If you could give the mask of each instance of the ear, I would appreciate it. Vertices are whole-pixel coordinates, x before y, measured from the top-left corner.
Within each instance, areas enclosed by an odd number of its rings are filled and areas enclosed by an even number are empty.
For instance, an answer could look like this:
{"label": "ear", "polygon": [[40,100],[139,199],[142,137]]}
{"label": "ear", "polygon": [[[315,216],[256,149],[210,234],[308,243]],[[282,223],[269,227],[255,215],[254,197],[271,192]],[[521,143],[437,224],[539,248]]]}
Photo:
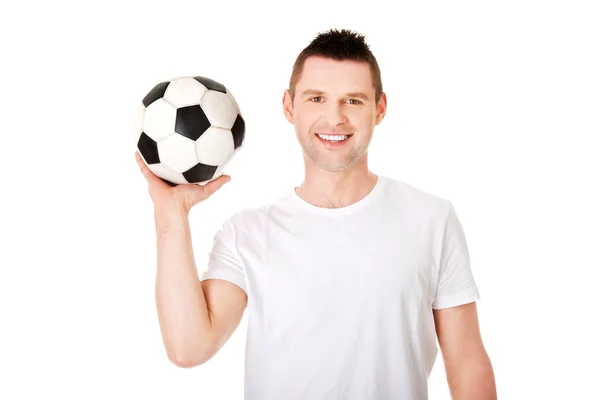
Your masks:
{"label": "ear", "polygon": [[377,106],[376,117],[375,125],[378,125],[383,119],[386,113],[387,105],[387,98],[385,93],[382,93],[382,95]]}
{"label": "ear", "polygon": [[284,93],[282,101],[283,111],[285,116],[288,121],[288,122],[293,123],[294,118],[293,114],[293,103],[291,95],[289,91],[289,89],[286,89]]}

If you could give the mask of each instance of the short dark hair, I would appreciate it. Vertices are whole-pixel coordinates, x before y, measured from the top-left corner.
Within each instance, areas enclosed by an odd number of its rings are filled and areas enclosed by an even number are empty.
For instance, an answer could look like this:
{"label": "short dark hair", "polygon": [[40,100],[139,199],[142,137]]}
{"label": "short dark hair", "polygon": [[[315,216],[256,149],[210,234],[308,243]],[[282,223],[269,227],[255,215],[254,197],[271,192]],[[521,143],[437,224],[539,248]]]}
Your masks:
{"label": "short dark hair", "polygon": [[376,94],[376,102],[380,102],[379,101],[383,92],[380,69],[377,61],[365,39],[364,35],[358,33],[347,29],[331,29],[327,31],[319,33],[311,42],[298,56],[294,64],[289,84],[289,89],[292,99],[294,98],[296,84],[302,72],[305,60],[311,56],[317,56],[339,60],[345,60],[360,61],[368,63],[371,71],[373,84]]}

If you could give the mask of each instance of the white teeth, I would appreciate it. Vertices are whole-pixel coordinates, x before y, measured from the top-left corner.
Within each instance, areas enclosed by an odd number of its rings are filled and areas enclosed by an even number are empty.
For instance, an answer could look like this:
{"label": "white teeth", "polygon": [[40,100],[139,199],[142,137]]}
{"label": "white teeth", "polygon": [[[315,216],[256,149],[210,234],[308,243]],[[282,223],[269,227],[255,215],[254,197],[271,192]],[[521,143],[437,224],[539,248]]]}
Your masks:
{"label": "white teeth", "polygon": [[319,137],[325,140],[332,141],[339,141],[344,140],[349,136],[347,135],[326,135],[318,134]]}

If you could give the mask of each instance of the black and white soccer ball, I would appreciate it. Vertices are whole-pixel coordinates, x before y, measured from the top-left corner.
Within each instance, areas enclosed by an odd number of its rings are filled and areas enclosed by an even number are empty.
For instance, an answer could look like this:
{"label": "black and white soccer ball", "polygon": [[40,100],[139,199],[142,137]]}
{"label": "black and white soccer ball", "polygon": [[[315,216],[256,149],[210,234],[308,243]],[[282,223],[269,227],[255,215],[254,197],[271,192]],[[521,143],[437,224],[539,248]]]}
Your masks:
{"label": "black and white soccer ball", "polygon": [[209,78],[200,76],[185,76],[158,83],[142,99],[135,122],[135,145],[142,158],[151,171],[171,185],[184,184],[203,184],[215,179],[222,175],[227,164],[242,147],[245,139],[245,123],[238,104],[232,94],[224,85]]}

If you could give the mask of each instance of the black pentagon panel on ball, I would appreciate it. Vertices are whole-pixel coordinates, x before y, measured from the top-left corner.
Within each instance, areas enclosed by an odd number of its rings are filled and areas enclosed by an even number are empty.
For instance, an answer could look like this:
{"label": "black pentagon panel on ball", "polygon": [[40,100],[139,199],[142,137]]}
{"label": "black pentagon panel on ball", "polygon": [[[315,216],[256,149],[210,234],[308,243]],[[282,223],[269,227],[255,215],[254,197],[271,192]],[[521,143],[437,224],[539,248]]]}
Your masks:
{"label": "black pentagon panel on ball", "polygon": [[182,107],[177,109],[175,125],[175,132],[183,136],[195,141],[211,126],[210,122],[202,109],[199,105],[194,105],[192,106]]}
{"label": "black pentagon panel on ball", "polygon": [[189,182],[203,182],[212,179],[218,167],[218,166],[207,165],[200,163],[186,171],[182,173],[185,179]]}
{"label": "black pentagon panel on ball", "polygon": [[220,91],[218,92],[226,93],[226,89],[224,85],[212,79],[205,77],[201,76],[197,76],[193,78],[195,79],[202,84],[207,88],[210,90]]}
{"label": "black pentagon panel on ball", "polygon": [[233,127],[232,125],[231,131],[233,135],[234,141],[234,148],[237,149],[243,144],[245,136],[245,122],[241,115],[238,114],[235,121]]}
{"label": "black pentagon panel on ball", "polygon": [[162,82],[158,84],[152,89],[149,91],[147,95],[143,98],[142,103],[147,107],[152,103],[157,100],[163,97],[170,82],[166,81],[168,82]]}
{"label": "black pentagon panel on ball", "polygon": [[149,164],[156,164],[160,163],[160,159],[157,144],[153,139],[143,132],[142,132],[137,144],[137,147],[141,155],[145,160]]}

